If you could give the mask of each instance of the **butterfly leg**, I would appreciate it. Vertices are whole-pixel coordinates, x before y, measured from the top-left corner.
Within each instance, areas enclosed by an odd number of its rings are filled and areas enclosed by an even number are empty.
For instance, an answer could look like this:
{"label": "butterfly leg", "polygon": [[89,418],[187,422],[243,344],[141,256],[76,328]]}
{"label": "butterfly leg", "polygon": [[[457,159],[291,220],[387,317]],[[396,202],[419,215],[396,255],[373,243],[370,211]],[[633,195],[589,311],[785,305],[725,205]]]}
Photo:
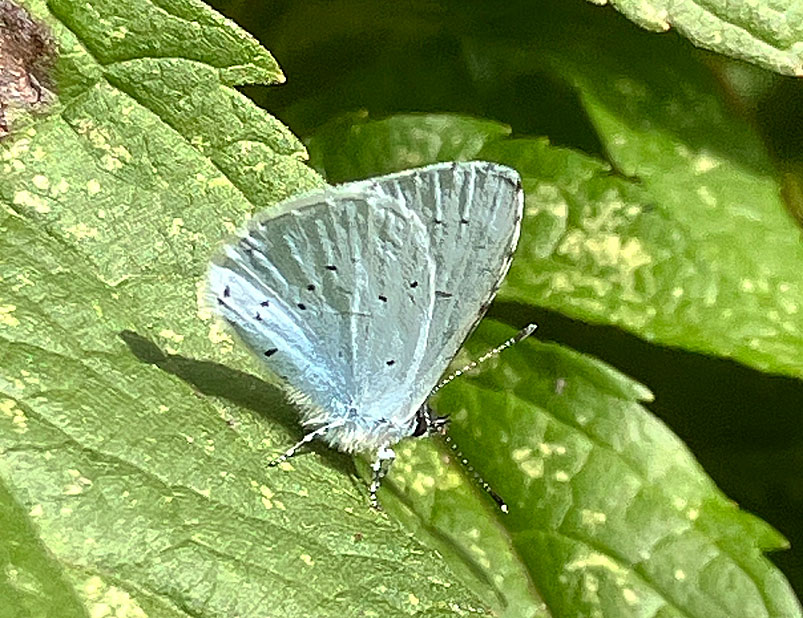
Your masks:
{"label": "butterfly leg", "polygon": [[385,444],[379,448],[376,459],[372,465],[373,477],[370,489],[370,498],[372,509],[381,510],[376,494],[381,484],[382,479],[385,477],[395,457],[395,452]]}
{"label": "butterfly leg", "polygon": [[308,433],[298,442],[285,452],[285,453],[269,462],[268,466],[271,467],[275,466],[294,456],[297,450],[304,445],[321,436],[334,427],[338,426],[343,423],[331,423],[318,428],[313,431]]}

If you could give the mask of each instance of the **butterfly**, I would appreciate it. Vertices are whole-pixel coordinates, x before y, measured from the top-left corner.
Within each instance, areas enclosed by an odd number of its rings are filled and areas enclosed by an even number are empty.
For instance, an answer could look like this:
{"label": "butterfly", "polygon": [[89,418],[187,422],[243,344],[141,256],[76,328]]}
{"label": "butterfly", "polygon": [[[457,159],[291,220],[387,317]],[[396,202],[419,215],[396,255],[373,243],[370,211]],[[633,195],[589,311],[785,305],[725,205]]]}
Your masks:
{"label": "butterfly", "polygon": [[[519,236],[523,207],[523,190],[518,172],[506,166],[484,161],[442,163],[317,190],[285,201],[260,214],[213,259],[208,273],[207,299],[240,338],[280,378],[308,433],[295,445],[270,463],[275,465],[294,455],[298,448],[317,438],[342,452],[374,454],[371,505],[378,509],[377,491],[394,458],[393,445],[405,438],[445,432],[447,418],[436,416],[426,401],[445,383],[437,382],[484,314],[509,269]],[[491,353],[495,353],[531,334],[532,324]],[[475,473],[481,484],[505,511],[503,500]]]}

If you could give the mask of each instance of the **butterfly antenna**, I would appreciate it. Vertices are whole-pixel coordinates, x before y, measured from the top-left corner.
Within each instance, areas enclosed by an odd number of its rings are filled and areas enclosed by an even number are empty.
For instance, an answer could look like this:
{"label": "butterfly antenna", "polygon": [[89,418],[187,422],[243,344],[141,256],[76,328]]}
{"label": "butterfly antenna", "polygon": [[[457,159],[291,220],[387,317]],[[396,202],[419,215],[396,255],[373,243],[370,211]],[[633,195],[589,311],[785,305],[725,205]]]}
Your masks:
{"label": "butterfly antenna", "polygon": [[457,459],[464,468],[472,475],[473,479],[481,489],[487,493],[496,503],[501,511],[506,514],[509,512],[507,504],[504,501],[490,486],[481,476],[470,463],[460,450],[458,446],[449,435],[442,431],[441,435],[444,441],[454,454]]}
{"label": "butterfly antenna", "polygon": [[474,361],[454,372],[441,381],[438,385],[434,387],[430,394],[433,395],[446,385],[462,375],[466,372],[475,368],[479,365],[496,356],[506,349],[520,342],[531,335],[535,331],[537,327],[536,323],[531,323],[521,330],[515,335],[504,342],[500,345],[490,350]]}

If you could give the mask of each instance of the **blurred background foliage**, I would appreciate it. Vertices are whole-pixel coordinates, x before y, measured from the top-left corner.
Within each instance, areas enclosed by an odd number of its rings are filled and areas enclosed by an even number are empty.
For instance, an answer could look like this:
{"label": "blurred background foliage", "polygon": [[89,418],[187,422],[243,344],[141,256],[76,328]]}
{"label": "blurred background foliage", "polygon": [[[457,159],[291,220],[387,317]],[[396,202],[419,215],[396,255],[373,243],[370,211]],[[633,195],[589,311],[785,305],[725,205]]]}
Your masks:
{"label": "blurred background foliage", "polygon": [[[253,3],[245,0],[217,0],[211,4],[256,36],[278,61],[288,81],[276,87],[247,86],[242,90],[307,142],[326,123],[357,110],[374,119],[408,112],[459,113],[509,124],[513,137],[547,136],[552,144],[571,148],[615,165],[590,120],[577,87],[549,57],[551,47],[574,50],[574,61],[600,67],[598,80],[612,79],[616,61],[652,65],[659,74],[666,59],[691,55],[701,65],[704,79],[711,80],[724,103],[756,130],[775,163],[785,206],[799,226],[803,217],[803,82],[759,67],[696,48],[674,31],[659,35],[642,30],[612,8],[576,1],[513,0],[505,3],[448,0],[381,3],[364,0]],[[770,375],[728,359],[655,345],[611,325],[589,325],[554,311],[497,303],[490,314],[515,323],[535,317],[541,337],[599,357],[646,385],[655,393],[655,401],[646,405],[677,433],[727,495],[780,530],[791,542],[792,549],[770,555],[799,593],[803,592],[803,425],[801,421],[803,385],[799,379]],[[665,87],[671,93],[673,79],[667,73]]]}

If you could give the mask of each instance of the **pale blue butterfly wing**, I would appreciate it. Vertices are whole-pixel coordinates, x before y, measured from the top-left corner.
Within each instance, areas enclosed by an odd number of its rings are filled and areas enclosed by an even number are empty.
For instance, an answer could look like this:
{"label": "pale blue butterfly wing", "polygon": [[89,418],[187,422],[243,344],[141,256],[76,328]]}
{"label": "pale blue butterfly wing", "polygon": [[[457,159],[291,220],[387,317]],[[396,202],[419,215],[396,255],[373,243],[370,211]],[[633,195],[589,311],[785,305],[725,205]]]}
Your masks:
{"label": "pale blue butterfly wing", "polygon": [[434,299],[434,268],[428,236],[419,218],[401,203],[370,185],[333,187],[286,202],[252,221],[243,235],[226,246],[210,267],[208,292],[211,303],[249,347],[261,357],[275,373],[284,378],[300,408],[304,426],[315,428],[341,418],[344,424],[321,436],[329,443],[345,451],[375,450],[382,444],[395,441],[410,433],[410,410],[427,387],[411,388],[425,354]]}

